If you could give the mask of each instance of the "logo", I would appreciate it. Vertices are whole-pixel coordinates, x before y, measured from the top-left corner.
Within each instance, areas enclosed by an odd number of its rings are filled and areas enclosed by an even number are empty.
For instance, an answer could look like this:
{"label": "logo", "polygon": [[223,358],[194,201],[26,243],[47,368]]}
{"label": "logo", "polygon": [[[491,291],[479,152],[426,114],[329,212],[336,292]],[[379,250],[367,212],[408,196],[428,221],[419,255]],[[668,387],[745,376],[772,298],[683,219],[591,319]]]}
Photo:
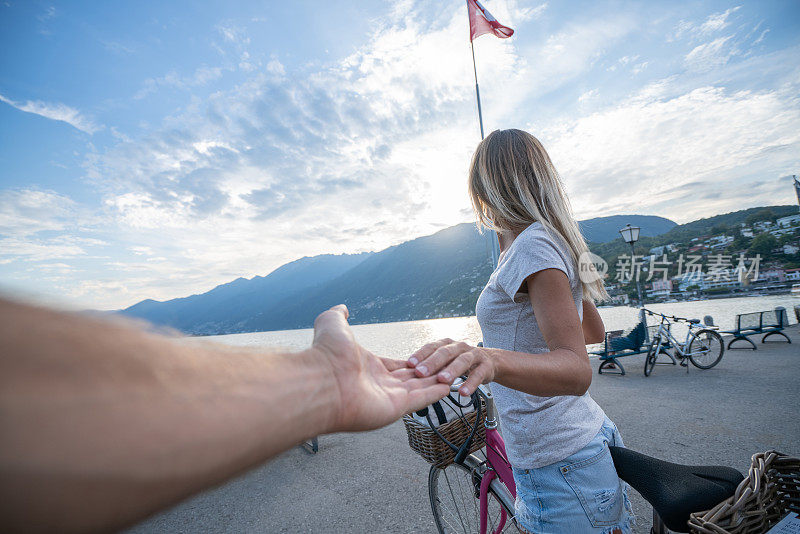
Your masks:
{"label": "logo", "polygon": [[603,279],[608,270],[608,263],[601,257],[588,251],[582,253],[578,260],[578,274],[581,281],[586,284],[590,284]]}

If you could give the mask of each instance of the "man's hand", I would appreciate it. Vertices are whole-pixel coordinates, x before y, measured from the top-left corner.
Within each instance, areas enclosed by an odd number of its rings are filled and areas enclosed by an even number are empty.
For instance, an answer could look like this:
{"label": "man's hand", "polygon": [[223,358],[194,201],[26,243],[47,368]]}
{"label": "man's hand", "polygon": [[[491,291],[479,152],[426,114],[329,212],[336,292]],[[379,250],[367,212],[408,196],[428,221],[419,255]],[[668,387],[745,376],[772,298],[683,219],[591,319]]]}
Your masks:
{"label": "man's hand", "polygon": [[330,431],[362,431],[381,427],[398,419],[404,414],[417,410],[447,395],[449,391],[449,385],[441,382],[434,376],[422,378],[415,376],[414,369],[409,369],[403,361],[377,357],[357,343],[347,322],[348,310],[344,305],[339,305],[319,315],[316,320],[312,353],[329,364],[337,385],[339,400]]}
{"label": "man's hand", "polygon": [[313,347],[297,354],[263,347],[256,349],[178,340],[143,331],[127,322],[61,312],[0,299],[0,473],[0,514],[3,531],[57,532],[116,531],[196,492],[204,490],[259,464],[312,436],[328,432],[365,430],[383,426],[446,395],[450,388],[433,377],[420,379],[401,361],[378,358],[355,343],[343,305],[328,311],[318,317]]}
{"label": "man's hand", "polygon": [[496,372],[494,361],[487,350],[447,338],[426,344],[408,359],[407,366],[414,368],[415,373],[419,378],[428,377],[435,378],[441,382],[449,385],[459,376],[469,374],[466,380],[459,390],[459,394],[465,396],[471,395],[480,384],[490,382],[494,379]]}

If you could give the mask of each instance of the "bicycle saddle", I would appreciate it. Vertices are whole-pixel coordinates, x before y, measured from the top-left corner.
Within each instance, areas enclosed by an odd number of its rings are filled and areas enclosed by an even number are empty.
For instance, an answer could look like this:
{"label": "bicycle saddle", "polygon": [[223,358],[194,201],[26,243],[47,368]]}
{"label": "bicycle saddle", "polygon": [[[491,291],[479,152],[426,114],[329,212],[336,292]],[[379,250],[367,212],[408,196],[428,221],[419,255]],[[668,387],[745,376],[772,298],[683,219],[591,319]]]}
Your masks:
{"label": "bicycle saddle", "polygon": [[619,477],[639,492],[653,507],[670,530],[677,532],[688,532],[687,523],[690,513],[703,511],[711,508],[732,495],[743,478],[742,474],[733,468],[721,466],[689,466],[667,462],[624,448],[609,446],[610,451]]}
{"label": "bicycle saddle", "polygon": [[702,321],[699,319],[693,318],[688,321],[692,324],[698,324]]}

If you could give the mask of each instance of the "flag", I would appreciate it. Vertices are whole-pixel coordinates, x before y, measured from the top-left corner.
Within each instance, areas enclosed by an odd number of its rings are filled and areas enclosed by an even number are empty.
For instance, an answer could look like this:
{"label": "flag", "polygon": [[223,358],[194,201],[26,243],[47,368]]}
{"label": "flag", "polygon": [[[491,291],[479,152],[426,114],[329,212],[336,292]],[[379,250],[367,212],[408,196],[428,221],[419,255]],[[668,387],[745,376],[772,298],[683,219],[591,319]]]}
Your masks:
{"label": "flag", "polygon": [[514,30],[501,24],[492,16],[490,12],[483,7],[478,0],[467,0],[470,23],[470,37],[471,41],[484,34],[491,33],[500,38],[508,38],[513,35]]}

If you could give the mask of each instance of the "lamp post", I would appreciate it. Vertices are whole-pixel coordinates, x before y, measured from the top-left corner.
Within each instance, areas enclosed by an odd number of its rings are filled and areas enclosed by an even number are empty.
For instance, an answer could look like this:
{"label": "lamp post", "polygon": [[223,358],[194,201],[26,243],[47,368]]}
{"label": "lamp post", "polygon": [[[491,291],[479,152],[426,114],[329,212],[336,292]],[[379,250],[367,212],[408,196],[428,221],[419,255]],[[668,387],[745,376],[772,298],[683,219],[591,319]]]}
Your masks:
{"label": "lamp post", "polygon": [[[630,245],[632,253],[631,259],[632,267],[631,276],[633,276],[633,269],[635,257],[634,243],[639,240],[640,228],[628,224],[623,228],[619,230],[619,231],[624,241]],[[643,307],[643,300],[638,275],[636,278],[636,286],[639,303],[639,307]]]}

